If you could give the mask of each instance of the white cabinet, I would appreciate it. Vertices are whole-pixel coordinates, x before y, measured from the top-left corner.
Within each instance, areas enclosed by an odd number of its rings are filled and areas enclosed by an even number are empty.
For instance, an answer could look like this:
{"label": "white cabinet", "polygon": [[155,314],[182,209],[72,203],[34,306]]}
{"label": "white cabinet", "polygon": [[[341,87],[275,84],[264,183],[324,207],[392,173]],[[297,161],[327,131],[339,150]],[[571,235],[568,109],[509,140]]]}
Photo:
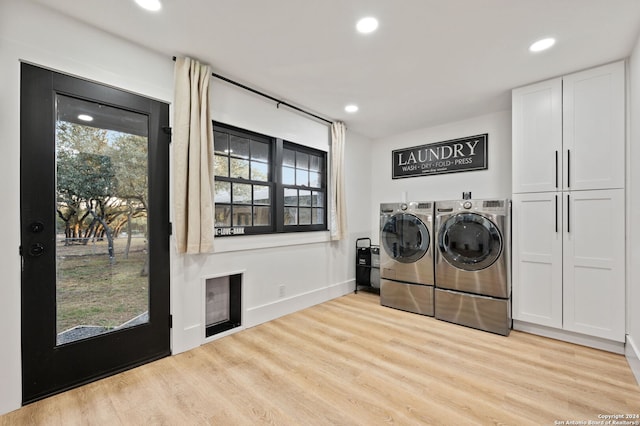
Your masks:
{"label": "white cabinet", "polygon": [[624,235],[624,189],[606,190],[513,194],[513,317],[517,320],[622,342],[625,338]]}
{"label": "white cabinet", "polygon": [[624,86],[624,62],[619,62],[516,89],[512,91],[513,163],[513,193],[521,193],[566,190],[607,189],[624,188],[625,91]]}
{"label": "white cabinet", "polygon": [[529,86],[513,90],[512,95],[512,146],[513,178],[512,185],[513,193],[526,193],[531,192],[554,191],[560,188],[562,175],[560,170],[562,155],[562,79],[558,78]]}
{"label": "white cabinet", "polygon": [[513,316],[515,320],[617,342],[625,342],[625,206],[624,191],[625,169],[625,102],[624,61],[580,72],[513,90],[513,247]]}
{"label": "white cabinet", "polygon": [[563,329],[571,331],[621,342],[625,341],[625,214],[624,189],[611,190],[575,191],[563,193]]}
{"label": "white cabinet", "polygon": [[563,77],[563,135],[562,140],[563,152],[562,172],[564,189],[579,190],[624,188],[625,104],[624,61],[611,64]]}
{"label": "white cabinet", "polygon": [[514,194],[512,204],[512,247],[513,315],[514,319],[555,328],[562,328],[563,311],[562,262],[562,237],[561,198],[561,194],[548,193]]}

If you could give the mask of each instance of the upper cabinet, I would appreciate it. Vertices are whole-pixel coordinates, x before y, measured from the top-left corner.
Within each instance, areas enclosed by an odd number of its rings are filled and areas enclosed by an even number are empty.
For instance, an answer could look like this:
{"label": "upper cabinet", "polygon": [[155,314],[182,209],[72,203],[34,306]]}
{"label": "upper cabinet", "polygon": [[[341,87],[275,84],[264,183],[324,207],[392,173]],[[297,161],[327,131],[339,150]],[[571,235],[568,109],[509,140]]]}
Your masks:
{"label": "upper cabinet", "polygon": [[624,62],[622,61],[516,89],[512,91],[513,125],[513,193],[522,193],[573,190],[624,188],[624,159],[625,115]]}
{"label": "upper cabinet", "polygon": [[512,151],[513,173],[513,193],[545,192],[559,190],[561,183],[562,123],[562,78],[547,81],[516,89],[512,93],[512,126],[513,136]]}
{"label": "upper cabinet", "polygon": [[569,75],[563,78],[563,165],[565,169],[563,176],[563,188],[570,190],[606,189],[623,188],[625,164],[624,152],[625,130],[625,99],[624,62],[618,62],[593,69]]}

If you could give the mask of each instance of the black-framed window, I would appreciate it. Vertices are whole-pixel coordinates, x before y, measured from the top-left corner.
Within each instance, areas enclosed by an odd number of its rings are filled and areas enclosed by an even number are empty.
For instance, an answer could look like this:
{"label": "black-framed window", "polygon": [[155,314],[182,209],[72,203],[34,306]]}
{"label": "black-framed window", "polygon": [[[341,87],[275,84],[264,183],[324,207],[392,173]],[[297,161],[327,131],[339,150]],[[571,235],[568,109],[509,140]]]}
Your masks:
{"label": "black-framed window", "polygon": [[281,169],[283,193],[284,197],[283,224],[285,230],[295,231],[307,228],[315,228],[326,229],[326,191],[325,154],[321,152],[286,142],[283,145],[283,155]]}
{"label": "black-framed window", "polygon": [[215,219],[216,236],[327,230],[326,159],[325,152],[280,139],[266,136],[220,123],[214,123]]}

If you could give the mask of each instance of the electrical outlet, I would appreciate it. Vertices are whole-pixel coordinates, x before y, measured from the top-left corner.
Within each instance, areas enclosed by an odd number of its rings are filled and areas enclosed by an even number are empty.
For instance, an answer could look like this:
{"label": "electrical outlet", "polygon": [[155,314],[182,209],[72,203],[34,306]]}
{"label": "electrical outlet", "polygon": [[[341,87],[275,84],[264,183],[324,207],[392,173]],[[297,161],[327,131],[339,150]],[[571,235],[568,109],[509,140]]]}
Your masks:
{"label": "electrical outlet", "polygon": [[285,296],[285,285],[279,285],[278,289],[279,291],[279,297],[282,298]]}

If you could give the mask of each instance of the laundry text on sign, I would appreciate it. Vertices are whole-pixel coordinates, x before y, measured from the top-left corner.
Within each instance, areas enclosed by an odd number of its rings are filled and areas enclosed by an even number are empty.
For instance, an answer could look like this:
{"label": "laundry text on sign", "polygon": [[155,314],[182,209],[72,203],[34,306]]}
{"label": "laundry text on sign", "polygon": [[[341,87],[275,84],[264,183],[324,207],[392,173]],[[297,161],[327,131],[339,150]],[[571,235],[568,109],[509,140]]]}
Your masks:
{"label": "laundry text on sign", "polygon": [[393,150],[393,179],[426,175],[458,172],[487,169],[487,150],[488,134],[474,136],[397,150]]}

